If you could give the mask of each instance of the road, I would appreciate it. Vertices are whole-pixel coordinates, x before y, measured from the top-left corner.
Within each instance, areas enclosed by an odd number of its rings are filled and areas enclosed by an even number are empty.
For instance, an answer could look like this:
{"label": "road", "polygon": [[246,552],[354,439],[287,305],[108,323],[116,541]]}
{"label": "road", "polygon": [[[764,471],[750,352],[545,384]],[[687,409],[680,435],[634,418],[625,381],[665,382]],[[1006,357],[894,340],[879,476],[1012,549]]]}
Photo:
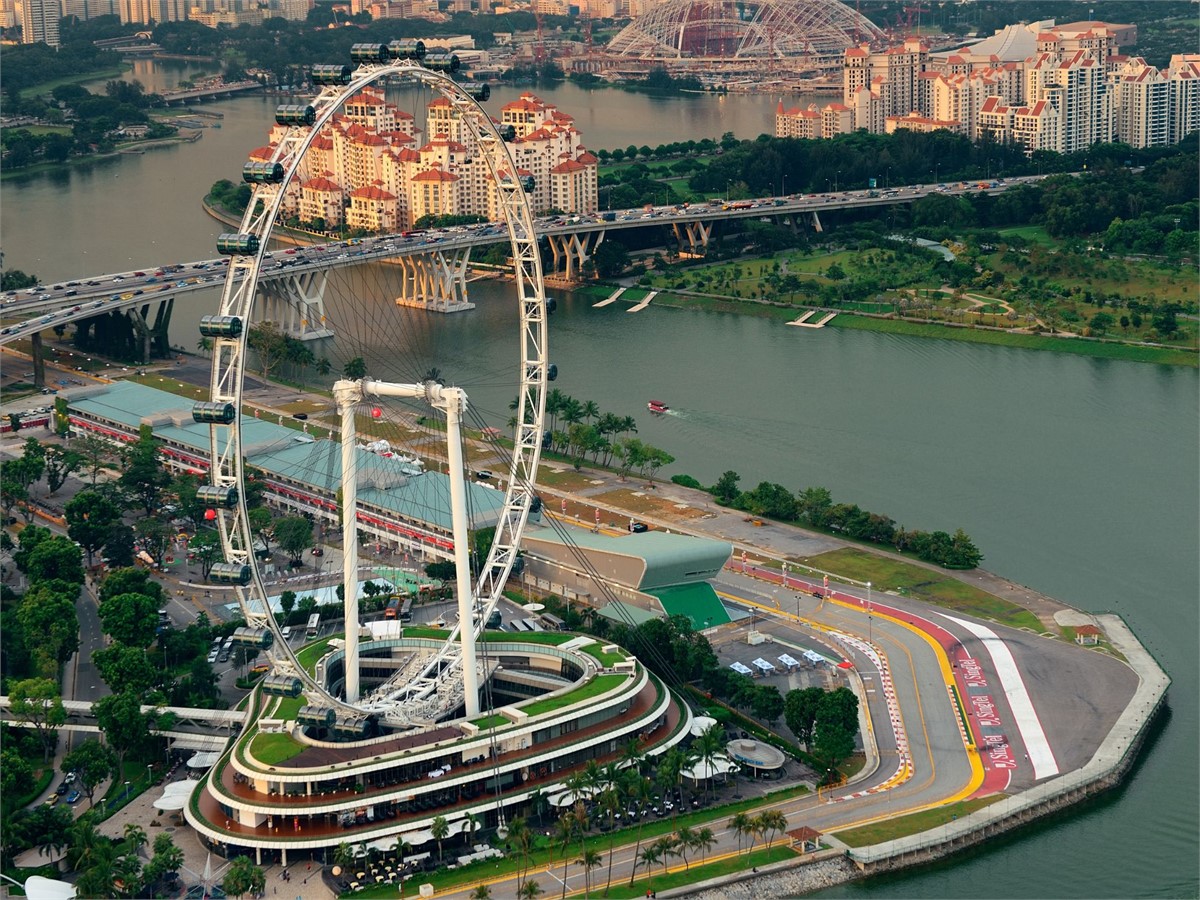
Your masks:
{"label": "road", "polygon": [[[117,309],[127,308],[222,285],[229,259],[225,257],[187,262],[163,263],[158,268],[82,276],[71,280],[4,293],[0,307],[0,345],[42,330]],[[538,236],[557,236],[653,226],[683,226],[733,219],[826,212],[830,210],[909,203],[936,192],[958,195],[981,192],[977,183],[930,184],[880,190],[848,191],[761,198],[725,203],[649,207],[583,215],[547,216],[534,221]],[[480,224],[410,232],[344,241],[329,241],[299,248],[263,252],[259,265],[260,281],[417,253],[459,250],[507,241],[507,230],[499,223]],[[985,193],[998,193],[1024,183],[1040,180],[1038,175],[991,183]]]}

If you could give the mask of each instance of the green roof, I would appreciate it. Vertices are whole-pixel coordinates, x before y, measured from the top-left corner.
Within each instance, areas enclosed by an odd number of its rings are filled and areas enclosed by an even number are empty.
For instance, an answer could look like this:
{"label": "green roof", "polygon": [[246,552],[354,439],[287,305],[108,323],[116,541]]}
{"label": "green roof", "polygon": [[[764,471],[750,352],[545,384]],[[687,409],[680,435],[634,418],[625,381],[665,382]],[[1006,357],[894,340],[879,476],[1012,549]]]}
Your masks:
{"label": "green roof", "polygon": [[[645,570],[637,589],[649,592],[676,584],[703,581],[717,576],[731,556],[733,548],[728,542],[657,530],[633,534],[611,535],[573,527],[568,533],[571,543],[585,549],[636,557],[645,561]],[[532,528],[526,530],[526,538],[564,544],[564,539],[549,527]]]}
{"label": "green roof", "polygon": [[612,601],[598,609],[597,613],[607,618],[620,623],[635,626],[659,617],[654,613],[621,601]]}
{"label": "green roof", "polygon": [[698,630],[730,622],[731,618],[710,583],[687,584],[649,591],[649,593],[659,599],[668,616],[675,615],[684,615],[691,619],[694,628]]}

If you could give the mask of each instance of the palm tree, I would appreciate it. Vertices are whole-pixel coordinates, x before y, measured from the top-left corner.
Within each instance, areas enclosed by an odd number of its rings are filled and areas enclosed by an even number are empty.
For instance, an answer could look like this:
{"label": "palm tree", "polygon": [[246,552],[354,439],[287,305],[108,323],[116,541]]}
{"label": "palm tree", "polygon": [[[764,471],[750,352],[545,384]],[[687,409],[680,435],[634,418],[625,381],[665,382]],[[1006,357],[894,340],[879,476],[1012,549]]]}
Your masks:
{"label": "palm tree", "polygon": [[694,838],[693,849],[700,849],[703,855],[702,858],[706,862],[707,851],[717,844],[716,836],[710,827],[703,827],[696,832]]}
{"label": "palm tree", "polygon": [[743,838],[752,833],[751,817],[746,812],[739,812],[729,819],[729,828],[737,835],[739,844],[739,854],[742,850]]}
{"label": "palm tree", "polygon": [[648,888],[652,893],[652,871],[653,865],[659,862],[661,858],[661,852],[656,843],[652,844],[641,851],[640,855],[635,856],[633,869],[631,873],[630,886],[632,886],[637,867],[639,861],[646,866]]}
{"label": "palm tree", "polygon": [[537,881],[531,880],[524,883],[518,891],[518,896],[524,900],[533,900],[543,893],[543,890]]}
{"label": "palm tree", "polygon": [[573,861],[578,865],[584,866],[585,872],[585,897],[589,897],[591,888],[590,871],[594,868],[602,864],[602,857],[600,853],[593,849],[585,849],[580,857]]}
{"label": "palm tree", "polygon": [[664,875],[666,875],[668,870],[668,861],[671,856],[679,855],[679,841],[672,835],[665,835],[658,838],[653,845],[659,852],[659,860],[664,869]]}
{"label": "palm tree", "polygon": [[764,812],[758,817],[767,836],[767,844],[769,846],[775,834],[786,831],[787,825],[787,818],[785,813],[777,809],[772,809]]}
{"label": "palm tree", "polygon": [[127,822],[124,827],[123,832],[125,845],[128,851],[136,855],[147,842],[147,836],[145,831],[137,824],[133,822]]}
{"label": "palm tree", "polygon": [[332,370],[332,364],[329,359],[325,357],[320,357],[315,364],[315,370],[319,377],[326,377]]}
{"label": "palm tree", "polygon": [[675,835],[677,852],[683,859],[685,863],[685,870],[690,869],[690,863],[687,857],[687,853],[693,849],[696,837],[696,833],[688,826],[679,828]]}
{"label": "palm tree", "polygon": [[562,851],[563,874],[562,879],[562,898],[566,896],[567,882],[566,884],[568,859],[567,851],[575,836],[578,823],[574,812],[568,812],[563,814],[555,824],[553,835],[554,842],[561,845]]}
{"label": "palm tree", "polygon": [[343,841],[336,846],[333,858],[334,864],[341,867],[345,870],[352,866],[356,858],[355,852],[349,843]]}
{"label": "palm tree", "polygon": [[[635,864],[633,868],[636,872],[636,862],[639,857],[645,808],[652,802],[653,794],[653,788],[651,782],[639,775],[630,782],[630,791],[629,795],[636,805],[640,813],[638,825],[637,838],[634,856]],[[630,886],[633,884],[633,876],[631,872]]]}
{"label": "palm tree", "polygon": [[211,338],[204,336],[199,339],[196,345],[196,349],[204,353],[211,352],[213,345]]}
{"label": "palm tree", "polygon": [[422,378],[422,382],[432,382],[441,385],[445,385],[444,377],[437,367],[431,367],[426,372]]}
{"label": "palm tree", "polygon": [[600,416],[600,410],[598,405],[594,400],[583,401],[581,408],[584,420],[588,422]]}
{"label": "palm tree", "polygon": [[712,780],[713,768],[716,759],[723,749],[724,745],[724,727],[718,723],[705,730],[693,746],[707,770],[707,777],[705,783],[705,798],[708,800],[709,784]]}
{"label": "palm tree", "polygon": [[489,886],[485,884],[480,884],[470,894],[471,900],[491,900],[492,896],[491,890]]}
{"label": "palm tree", "polygon": [[751,841],[747,851],[748,856],[753,851],[753,847],[757,840],[763,837],[766,830],[763,821],[762,816],[758,815],[750,819],[750,832]]}
{"label": "palm tree", "polygon": [[528,864],[530,851],[533,843],[533,835],[529,829],[525,818],[519,816],[513,818],[508,824],[508,834],[507,839],[510,844],[521,852],[522,862],[518,869],[518,892]]}
{"label": "palm tree", "polygon": [[444,816],[438,816],[433,819],[430,830],[432,835],[437,842],[438,846],[438,858],[440,863],[443,857],[443,840],[449,835],[449,824]]}

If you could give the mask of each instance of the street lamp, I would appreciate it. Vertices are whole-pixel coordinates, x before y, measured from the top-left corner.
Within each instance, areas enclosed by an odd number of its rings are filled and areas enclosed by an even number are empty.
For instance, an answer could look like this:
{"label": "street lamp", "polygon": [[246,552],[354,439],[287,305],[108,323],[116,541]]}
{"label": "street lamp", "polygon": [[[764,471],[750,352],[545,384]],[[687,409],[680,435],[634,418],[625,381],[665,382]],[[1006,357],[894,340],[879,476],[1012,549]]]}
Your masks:
{"label": "street lamp", "polygon": [[872,584],[869,580],[867,583],[868,595],[867,603],[868,621],[868,631],[869,643],[872,642],[872,603],[871,596]]}

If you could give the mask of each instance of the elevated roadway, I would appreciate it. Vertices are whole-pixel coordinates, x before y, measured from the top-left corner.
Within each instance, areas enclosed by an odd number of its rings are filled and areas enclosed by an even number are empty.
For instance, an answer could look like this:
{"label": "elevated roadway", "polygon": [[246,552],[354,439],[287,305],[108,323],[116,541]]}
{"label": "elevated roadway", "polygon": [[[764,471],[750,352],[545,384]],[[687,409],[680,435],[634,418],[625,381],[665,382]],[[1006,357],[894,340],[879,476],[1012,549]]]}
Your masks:
{"label": "elevated roadway", "polygon": [[[678,241],[702,249],[715,222],[805,216],[818,222],[821,212],[907,204],[933,193],[963,194],[980,191],[976,182],[941,186],[932,184],[873,191],[845,191],[682,206],[663,206],[622,210],[581,216],[546,216],[536,222],[539,234],[545,236],[557,258],[560,251],[578,264],[566,263],[568,276],[581,263],[590,239],[593,247],[608,233],[657,226],[672,228]],[[0,308],[0,345],[61,325],[118,310],[128,310],[218,287],[224,282],[227,258],[211,258],[186,262],[169,263],[128,271],[87,276],[4,294]],[[501,242],[506,238],[501,225],[489,223],[479,225],[386,235],[345,242],[331,241],[266,253],[259,278],[263,281],[282,280],[370,262],[435,253],[451,254]],[[994,194],[1037,177],[1010,180],[985,190]]]}

